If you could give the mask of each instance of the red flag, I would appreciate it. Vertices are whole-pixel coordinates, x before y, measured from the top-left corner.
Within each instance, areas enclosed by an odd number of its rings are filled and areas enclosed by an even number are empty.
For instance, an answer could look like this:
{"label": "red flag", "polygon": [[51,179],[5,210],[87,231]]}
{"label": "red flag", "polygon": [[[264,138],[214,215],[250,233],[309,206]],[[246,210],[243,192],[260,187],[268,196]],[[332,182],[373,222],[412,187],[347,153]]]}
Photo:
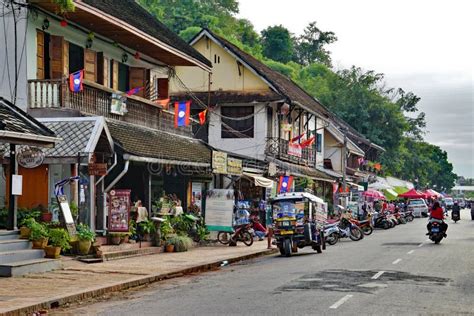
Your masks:
{"label": "red flag", "polygon": [[205,110],[199,113],[199,117],[200,125],[204,125],[206,121],[206,118],[207,110]]}
{"label": "red flag", "polygon": [[170,100],[169,98],[165,99],[159,99],[155,101],[157,104],[166,109],[167,109],[169,104]]}
{"label": "red flag", "polygon": [[291,139],[290,142],[294,142],[299,140],[305,136],[306,132],[303,132],[302,134]]}
{"label": "red flag", "polygon": [[144,87],[134,87],[136,88],[130,89],[130,90],[126,92],[127,96],[135,95],[136,94],[140,92],[140,91],[144,89]]}
{"label": "red flag", "polygon": [[300,143],[300,146],[303,148],[307,147],[313,144],[315,140],[315,136],[314,136],[310,138],[309,139],[304,141]]}

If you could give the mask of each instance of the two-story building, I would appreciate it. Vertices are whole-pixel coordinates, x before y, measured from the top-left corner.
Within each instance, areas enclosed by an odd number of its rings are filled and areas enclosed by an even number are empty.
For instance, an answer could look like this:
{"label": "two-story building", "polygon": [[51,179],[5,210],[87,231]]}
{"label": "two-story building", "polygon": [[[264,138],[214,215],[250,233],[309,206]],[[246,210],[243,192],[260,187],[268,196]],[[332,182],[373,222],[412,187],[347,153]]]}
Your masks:
{"label": "two-story building", "polygon": [[311,179],[319,194],[331,196],[333,183],[337,178],[337,174],[324,170],[325,144],[325,129],[330,123],[330,113],[318,101],[285,76],[267,66],[263,63],[220,36],[207,29],[204,29],[189,42],[195,49],[211,61],[213,67],[212,76],[201,70],[187,67],[176,67],[176,74],[181,80],[181,84],[171,86],[172,96],[177,99],[193,97],[196,113],[206,108],[209,110],[207,128],[197,130],[197,136],[209,142],[212,147],[229,152],[247,156],[258,161],[265,161],[268,165],[265,175],[271,177],[283,174],[294,176],[296,189],[304,189],[308,183],[307,179]]}
{"label": "two-story building", "polygon": [[[203,190],[210,180],[210,165],[211,153],[208,147],[193,138],[192,127],[196,122],[191,120],[191,125],[175,128],[174,114],[169,107],[169,85],[174,79],[174,68],[178,66],[201,69],[206,74],[210,72],[212,63],[181,39],[133,0],[109,1],[85,0],[74,1],[75,10],[62,14],[56,2],[45,0],[33,0],[14,5],[22,17],[17,23],[18,45],[14,48],[12,14],[7,10],[4,18],[7,29],[0,32],[6,38],[8,54],[0,55],[0,70],[10,71],[16,51],[18,78],[10,76],[13,81],[0,83],[0,94],[9,99],[12,85],[17,87],[17,105],[39,120],[62,140],[57,147],[45,152],[46,156],[41,165],[31,169],[20,167],[19,173],[33,176],[36,182],[24,188],[20,203],[23,207],[51,206],[55,181],[71,176],[80,176],[82,180],[72,185],[66,194],[78,204],[83,221],[100,230],[106,229],[107,193],[114,189],[130,189],[132,201],[140,199],[149,208],[164,193],[177,195],[185,207],[191,203],[191,188],[193,183],[200,183]],[[72,74],[81,75],[75,89]]]}

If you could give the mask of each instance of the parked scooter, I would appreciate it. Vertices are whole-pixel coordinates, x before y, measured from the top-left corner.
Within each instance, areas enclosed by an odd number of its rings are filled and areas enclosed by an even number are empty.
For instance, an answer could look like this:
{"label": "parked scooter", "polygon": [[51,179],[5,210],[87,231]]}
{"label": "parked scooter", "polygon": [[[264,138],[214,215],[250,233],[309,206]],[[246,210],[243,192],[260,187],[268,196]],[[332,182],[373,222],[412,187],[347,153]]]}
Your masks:
{"label": "parked scooter", "polygon": [[362,230],[357,226],[352,223],[347,219],[343,217],[337,226],[339,229],[339,238],[349,238],[354,241],[358,241],[364,238],[364,235]]}
{"label": "parked scooter", "polygon": [[388,220],[386,215],[381,212],[377,213],[372,217],[372,223],[373,227],[378,228],[388,229],[391,228],[393,223]]}
{"label": "parked scooter", "polygon": [[370,218],[369,219],[360,221],[353,219],[350,220],[352,224],[353,224],[359,227],[362,231],[364,235],[368,235],[372,234],[373,230],[372,224]]}
{"label": "parked scooter", "polygon": [[326,242],[330,245],[334,245],[338,242],[340,237],[340,233],[338,225],[339,224],[337,221],[336,223],[330,224],[324,226],[324,234]]}

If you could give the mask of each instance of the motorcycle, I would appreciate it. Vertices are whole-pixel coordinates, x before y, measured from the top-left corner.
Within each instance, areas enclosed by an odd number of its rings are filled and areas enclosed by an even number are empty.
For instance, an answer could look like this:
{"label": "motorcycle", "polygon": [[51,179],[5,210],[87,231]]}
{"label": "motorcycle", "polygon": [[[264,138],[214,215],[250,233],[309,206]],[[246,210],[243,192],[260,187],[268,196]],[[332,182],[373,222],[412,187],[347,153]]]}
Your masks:
{"label": "motorcycle", "polygon": [[410,222],[414,220],[413,212],[411,211],[406,211],[404,212],[400,212],[401,216],[405,219],[406,222]]}
{"label": "motorcycle", "polygon": [[460,220],[460,212],[458,211],[452,211],[451,216],[452,219],[455,223]]}
{"label": "motorcycle", "polygon": [[242,225],[238,225],[234,227],[234,233],[227,232],[223,231],[218,232],[217,239],[219,242],[225,245],[229,244],[231,246],[236,246],[237,242],[243,242],[247,246],[251,246],[253,243],[253,236],[252,231],[251,224],[244,224]]}
{"label": "motorcycle", "polygon": [[435,244],[439,244],[442,239],[444,236],[444,231],[442,231],[441,224],[437,222],[433,222],[431,225],[431,227],[429,233],[429,239],[435,242]]}
{"label": "motorcycle", "polygon": [[370,219],[364,220],[359,221],[354,219],[350,219],[351,223],[355,225],[361,229],[364,235],[368,235],[372,234],[373,230],[372,224]]}
{"label": "motorcycle", "polygon": [[334,224],[329,224],[324,226],[324,234],[326,242],[330,245],[335,245],[339,240],[340,235],[338,225],[338,223],[332,223]]}
{"label": "motorcycle", "polygon": [[337,226],[339,229],[339,238],[349,238],[353,241],[358,241],[364,238],[364,235],[362,230],[357,226],[347,219],[343,217]]}
{"label": "motorcycle", "polygon": [[393,223],[388,220],[386,215],[381,213],[378,213],[376,216],[372,217],[372,223],[373,227],[378,228],[388,229],[391,228]]}

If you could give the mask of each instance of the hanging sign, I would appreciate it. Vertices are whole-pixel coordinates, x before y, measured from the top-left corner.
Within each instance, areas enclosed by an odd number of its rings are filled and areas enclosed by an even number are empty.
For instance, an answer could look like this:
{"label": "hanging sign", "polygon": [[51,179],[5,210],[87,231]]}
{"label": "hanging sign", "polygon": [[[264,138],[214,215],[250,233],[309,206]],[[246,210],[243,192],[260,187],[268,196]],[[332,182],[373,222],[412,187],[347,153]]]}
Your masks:
{"label": "hanging sign", "polygon": [[89,175],[100,176],[108,175],[107,174],[107,163],[97,163],[93,162],[88,164],[88,171]]}
{"label": "hanging sign", "polygon": [[220,174],[227,174],[227,153],[217,151],[213,151],[212,154],[212,163],[213,173]]}
{"label": "hanging sign", "polygon": [[131,190],[111,190],[109,196],[109,226],[108,228],[110,232],[129,232],[129,218],[131,202],[130,201]]}
{"label": "hanging sign", "polygon": [[17,160],[19,165],[25,168],[34,168],[39,166],[43,163],[45,156],[44,152],[40,149],[35,147],[28,147],[28,146],[18,151],[16,157]]}
{"label": "hanging sign", "polygon": [[233,158],[228,158],[227,161],[227,174],[232,175],[242,175],[243,171],[242,164],[242,160]]}
{"label": "hanging sign", "polygon": [[112,93],[111,100],[111,104],[110,113],[119,115],[123,116],[124,115],[128,112],[127,110],[126,99],[124,96],[120,94]]}
{"label": "hanging sign", "polygon": [[299,157],[301,158],[302,156],[302,148],[299,144],[289,143],[288,146],[288,155]]}

